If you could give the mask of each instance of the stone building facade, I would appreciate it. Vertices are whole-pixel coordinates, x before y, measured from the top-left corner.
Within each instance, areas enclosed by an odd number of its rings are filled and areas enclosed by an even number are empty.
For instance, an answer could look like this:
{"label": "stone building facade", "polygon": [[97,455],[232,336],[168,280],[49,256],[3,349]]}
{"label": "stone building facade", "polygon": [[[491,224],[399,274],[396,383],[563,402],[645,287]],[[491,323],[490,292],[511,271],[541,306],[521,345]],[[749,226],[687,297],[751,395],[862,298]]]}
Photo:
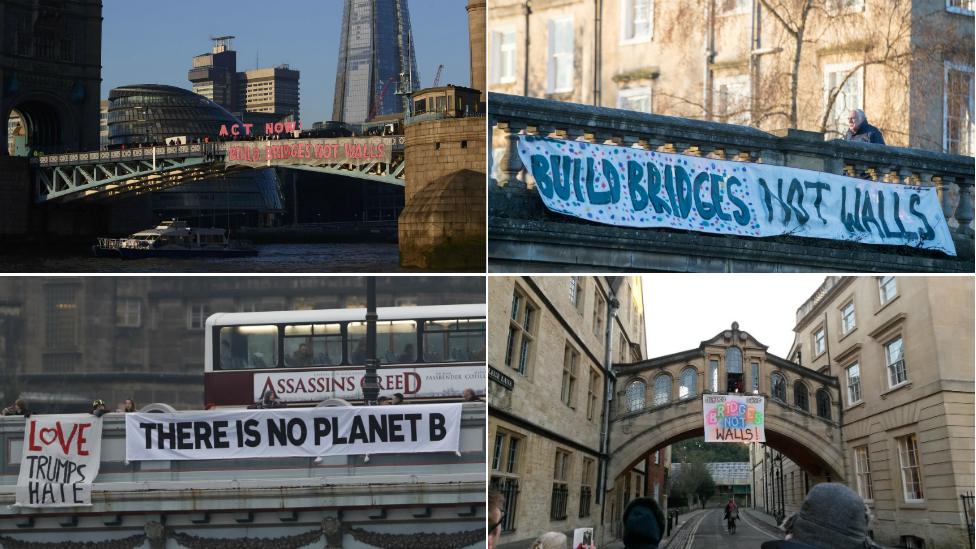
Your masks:
{"label": "stone building facade", "polygon": [[[873,511],[879,543],[912,547],[944,548],[965,546],[966,524],[961,494],[972,490],[974,479],[972,438],[974,396],[973,315],[974,287],[972,277],[883,277],[828,277],[818,291],[798,309],[791,358],[805,367],[840,379],[842,398],[842,436],[846,467],[845,482],[862,496]],[[756,448],[753,462],[757,477],[757,507],[764,508],[761,485],[777,486],[770,494],[774,508],[796,509],[812,484],[803,471],[786,458],[781,462]]]}
{"label": "stone building facade", "polygon": [[[831,0],[811,3],[812,9],[805,15],[789,1],[711,0],[704,2],[549,0],[492,0],[488,23],[488,86],[491,91],[654,113],[748,125],[771,131],[789,127],[826,134],[827,140],[844,136],[849,108],[862,108],[891,144],[973,156],[973,3],[960,0]],[[806,40],[797,59],[794,45],[801,25]],[[795,124],[792,115],[791,78],[796,73]],[[686,47],[691,42],[705,47]]]}
{"label": "stone building facade", "polygon": [[[491,488],[506,495],[506,517],[499,545],[514,548],[528,547],[539,534],[548,531],[570,532],[576,527],[595,527],[602,540],[607,505],[601,487],[614,479],[606,477],[601,432],[608,417],[614,364],[642,359],[646,351],[642,289],[639,277],[492,277],[488,282],[489,460]],[[647,469],[637,464],[633,469],[630,493],[645,492]]]}
{"label": "stone building facade", "polygon": [[[360,277],[178,277],[7,277],[0,280],[0,380],[7,401],[22,393],[37,412],[85,412],[94,398],[103,398],[112,410],[124,398],[134,398],[139,405],[163,401],[179,409],[198,409],[203,406],[204,326],[209,315],[220,312],[261,311],[364,307],[366,303],[365,281]],[[378,278],[377,283],[377,306],[397,306],[484,302],[484,280],[474,277],[440,277],[435,280],[425,277]]]}

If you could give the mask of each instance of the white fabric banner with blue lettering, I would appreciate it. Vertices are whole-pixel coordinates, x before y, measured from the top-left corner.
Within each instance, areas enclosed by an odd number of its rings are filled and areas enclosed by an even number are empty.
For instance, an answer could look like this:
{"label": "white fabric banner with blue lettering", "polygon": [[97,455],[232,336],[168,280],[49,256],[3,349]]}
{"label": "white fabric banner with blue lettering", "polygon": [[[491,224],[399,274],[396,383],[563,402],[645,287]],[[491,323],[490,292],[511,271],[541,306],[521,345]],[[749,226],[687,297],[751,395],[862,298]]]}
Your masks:
{"label": "white fabric banner with blue lettering", "polygon": [[518,144],[519,157],[534,180],[546,207],[552,211],[605,224],[633,227],[663,227],[711,233],[756,237],[788,235],[930,249],[956,256],[950,232],[935,188],[872,181],[796,168],[721,160],[623,147],[522,135]]}
{"label": "white fabric banner with blue lettering", "polygon": [[334,455],[391,453],[456,452],[459,447],[462,405],[458,403],[351,407],[317,407],[313,408],[161,413],[126,413],[126,460],[183,460],[329,456]]}

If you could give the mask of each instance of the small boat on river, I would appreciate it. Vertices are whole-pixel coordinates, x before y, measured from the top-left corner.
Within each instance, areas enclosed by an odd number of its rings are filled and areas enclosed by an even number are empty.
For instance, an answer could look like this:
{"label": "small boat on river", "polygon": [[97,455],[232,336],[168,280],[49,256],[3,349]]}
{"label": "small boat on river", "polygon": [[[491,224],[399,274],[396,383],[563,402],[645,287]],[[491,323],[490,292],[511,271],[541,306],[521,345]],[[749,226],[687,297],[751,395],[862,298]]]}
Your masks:
{"label": "small boat on river", "polygon": [[190,228],[184,220],[166,220],[154,228],[143,230],[123,238],[99,238],[97,244],[93,246],[93,251],[97,257],[120,257],[124,259],[135,259],[155,257],[170,258],[230,257],[245,257],[257,255],[258,251],[249,242],[230,240],[225,229],[217,228]]}

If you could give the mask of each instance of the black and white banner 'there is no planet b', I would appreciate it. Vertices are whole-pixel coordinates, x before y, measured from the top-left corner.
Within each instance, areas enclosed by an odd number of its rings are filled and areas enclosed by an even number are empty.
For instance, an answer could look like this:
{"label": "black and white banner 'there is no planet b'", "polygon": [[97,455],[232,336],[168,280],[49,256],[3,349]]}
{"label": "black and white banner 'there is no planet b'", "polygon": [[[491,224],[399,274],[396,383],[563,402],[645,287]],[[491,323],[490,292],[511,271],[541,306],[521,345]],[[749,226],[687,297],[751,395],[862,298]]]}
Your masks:
{"label": "black and white banner 'there is no planet b'", "polygon": [[312,457],[355,454],[455,452],[459,449],[462,404],[430,404],[425,405],[362,407],[346,407],[214,412],[188,412],[164,414],[126,414],[126,456],[129,461],[295,457]]}

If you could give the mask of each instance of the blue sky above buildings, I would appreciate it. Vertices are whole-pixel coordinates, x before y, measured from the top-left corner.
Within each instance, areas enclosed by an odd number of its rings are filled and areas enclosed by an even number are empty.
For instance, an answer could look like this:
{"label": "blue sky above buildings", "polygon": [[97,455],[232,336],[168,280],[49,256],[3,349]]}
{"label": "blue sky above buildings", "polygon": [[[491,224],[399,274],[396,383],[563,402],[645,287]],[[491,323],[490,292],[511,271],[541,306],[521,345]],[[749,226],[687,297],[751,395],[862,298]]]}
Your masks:
{"label": "blue sky above buildings", "polygon": [[[237,52],[238,71],[287,63],[301,72],[301,119],[310,126],[312,122],[331,119],[343,0],[167,0],[163,2],[144,0],[103,0],[102,99],[107,98],[110,89],[123,85],[152,83],[191,88],[187,75],[193,56],[211,51],[210,36],[234,35],[233,47]],[[408,0],[422,87],[430,86],[440,63],[445,65],[440,84],[470,85],[466,0]]]}

